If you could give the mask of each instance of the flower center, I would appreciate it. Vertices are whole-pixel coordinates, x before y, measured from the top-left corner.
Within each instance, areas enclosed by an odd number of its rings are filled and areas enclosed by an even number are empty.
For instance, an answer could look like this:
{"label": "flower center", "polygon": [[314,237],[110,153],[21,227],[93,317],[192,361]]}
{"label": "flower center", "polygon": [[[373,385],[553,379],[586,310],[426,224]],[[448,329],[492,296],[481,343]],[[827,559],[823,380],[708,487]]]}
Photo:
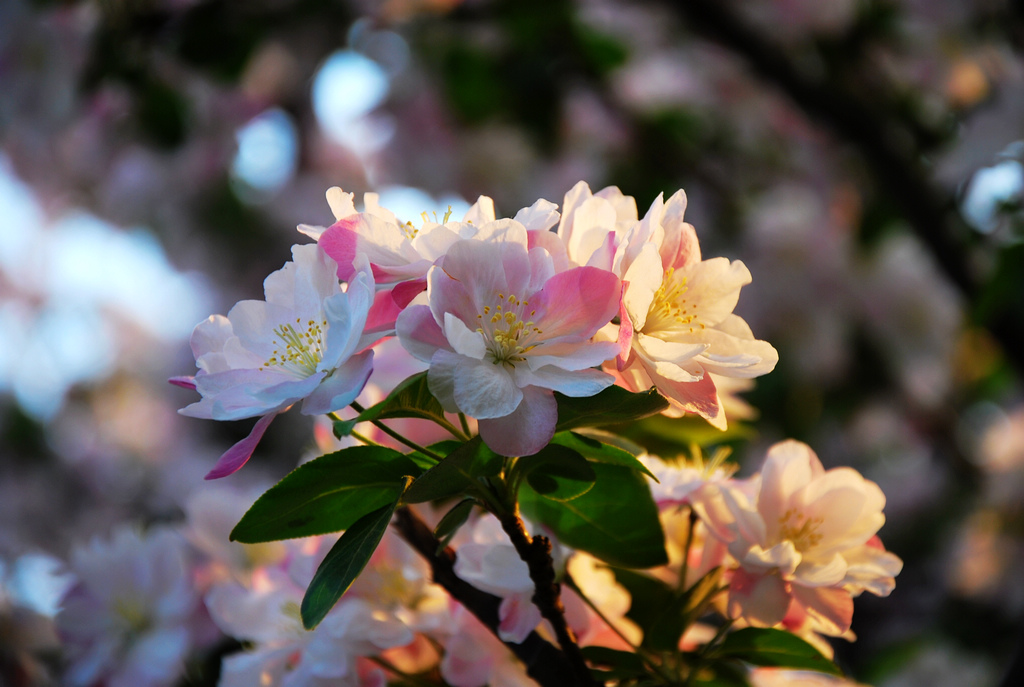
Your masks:
{"label": "flower center", "polygon": [[527,314],[529,303],[513,295],[506,296],[498,293],[498,302],[493,306],[485,306],[482,314],[476,315],[480,325],[476,330],[485,336],[487,355],[494,364],[513,366],[517,363],[525,361],[523,354],[535,347],[537,343],[530,343],[536,336],[544,333],[529,318],[536,314],[534,309]]}
{"label": "flower center", "polygon": [[328,326],[326,320],[322,320],[318,323],[314,320],[308,320],[304,328],[301,323],[301,318],[296,318],[295,323],[282,324],[273,330],[275,337],[273,342],[276,347],[271,357],[263,364],[267,367],[279,367],[301,378],[307,377],[315,373],[319,364],[322,360],[325,347],[324,337]]}
{"label": "flower center", "polygon": [[129,631],[134,634],[142,634],[151,626],[151,620],[147,606],[143,600],[130,596],[119,596],[114,599],[112,606],[114,613],[124,621]]}
{"label": "flower center", "polygon": [[823,537],[817,530],[823,522],[823,518],[819,517],[813,518],[806,518],[794,508],[789,508],[779,519],[780,528],[779,533],[780,540],[791,540],[798,551],[805,552],[820,543]]}
{"label": "flower center", "polygon": [[[432,221],[435,223],[446,224],[453,213],[452,207],[449,205],[443,217],[439,222],[436,212],[430,213],[425,211],[420,214],[423,223]],[[403,223],[399,221],[399,227],[405,237],[410,240],[414,239],[418,234],[422,227],[417,227],[413,225],[412,221],[407,221]],[[433,220],[431,220],[431,213],[433,216]]]}
{"label": "flower center", "polygon": [[692,333],[699,329],[704,329],[705,325],[697,320],[696,307],[691,303],[687,303],[688,280],[686,276],[676,275],[674,268],[669,268],[666,272],[661,285],[654,295],[643,330],[652,331],[667,330],[671,329],[678,330],[682,329]]}

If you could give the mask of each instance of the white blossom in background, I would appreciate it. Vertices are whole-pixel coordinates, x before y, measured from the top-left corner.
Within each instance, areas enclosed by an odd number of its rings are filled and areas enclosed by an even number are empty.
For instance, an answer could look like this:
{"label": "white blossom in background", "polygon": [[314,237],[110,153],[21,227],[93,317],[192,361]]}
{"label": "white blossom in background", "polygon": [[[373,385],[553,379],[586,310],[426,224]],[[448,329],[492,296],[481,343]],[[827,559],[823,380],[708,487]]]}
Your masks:
{"label": "white blossom in background", "polygon": [[76,687],[87,687],[100,683],[113,687],[155,687],[174,684],[182,673],[185,658],[194,645],[190,627],[197,604],[187,565],[185,542],[175,531],[157,528],[144,535],[127,527],[116,531],[109,541],[96,538],[72,551],[70,567],[77,580],[63,599],[56,621],[69,661],[65,677],[67,684]]}

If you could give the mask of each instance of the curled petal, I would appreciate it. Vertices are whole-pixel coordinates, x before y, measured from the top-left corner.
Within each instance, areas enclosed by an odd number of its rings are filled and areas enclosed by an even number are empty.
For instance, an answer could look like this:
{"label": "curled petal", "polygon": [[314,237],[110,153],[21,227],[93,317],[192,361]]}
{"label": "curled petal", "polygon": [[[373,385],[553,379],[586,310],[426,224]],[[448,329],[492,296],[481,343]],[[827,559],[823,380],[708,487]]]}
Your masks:
{"label": "curled petal", "polygon": [[220,457],[213,469],[204,477],[208,480],[218,479],[232,474],[241,468],[248,461],[266,430],[277,414],[276,412],[262,416],[257,422],[248,436],[234,445]]}

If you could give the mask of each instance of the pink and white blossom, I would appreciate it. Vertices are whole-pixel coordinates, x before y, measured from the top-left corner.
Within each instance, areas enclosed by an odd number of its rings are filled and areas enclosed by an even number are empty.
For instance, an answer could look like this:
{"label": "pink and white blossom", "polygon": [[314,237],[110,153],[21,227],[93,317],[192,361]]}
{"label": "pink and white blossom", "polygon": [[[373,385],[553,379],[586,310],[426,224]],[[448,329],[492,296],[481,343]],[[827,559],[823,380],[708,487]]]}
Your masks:
{"label": "pink and white blossom", "polygon": [[293,260],[264,280],[266,301],[247,300],[237,303],[226,316],[214,315],[196,327],[190,342],[199,370],[192,382],[203,399],[179,411],[186,416],[219,420],[234,420],[253,417],[260,418],[250,435],[225,453],[207,476],[208,480],[232,474],[246,463],[274,416],[301,401],[301,412],[313,416],[338,410],[356,398],[371,373],[373,352],[366,349],[379,335],[365,330],[374,299],[374,279],[364,259],[343,290],[337,278],[337,263],[315,244],[292,246]]}
{"label": "pink and white blossom", "polygon": [[382,687],[386,682],[383,672],[362,658],[412,643],[413,631],[392,612],[376,600],[347,594],[313,631],[303,629],[300,611],[303,596],[315,569],[334,542],[333,538],[315,537],[287,542],[292,554],[285,562],[258,569],[247,583],[228,581],[215,585],[206,596],[206,605],[213,619],[226,634],[251,643],[250,650],[228,656],[223,661],[220,685],[226,687],[257,685],[288,687],[326,687],[330,685],[345,685],[349,687]]}
{"label": "pink and white blossom", "polygon": [[655,386],[671,402],[670,414],[696,413],[721,430],[727,425],[714,376],[750,378],[769,373],[778,361],[777,351],[767,342],[756,340],[745,321],[733,313],[741,287],[751,282],[751,275],[742,262],[719,258],[703,260],[694,227],[683,220],[687,199],[681,190],[664,203],[660,196],[652,205],[645,217],[632,228],[615,253],[613,269],[625,283],[619,329],[609,328],[604,336],[617,339],[622,347],[615,368],[621,384],[637,392]]}
{"label": "pink and white blossom", "polygon": [[730,582],[728,607],[731,617],[739,616],[756,626],[773,626],[782,622],[796,605],[814,621],[815,631],[838,636],[849,630],[853,609],[852,598],[865,591],[881,596],[890,594],[902,565],[900,559],[883,548],[875,535],[885,520],[882,510],[886,499],[880,489],[851,468],[825,470],[811,448],[792,439],[771,447],[761,472],[746,489],[717,484],[717,498],[703,499],[696,508],[714,536],[725,542],[737,565]]}
{"label": "pink and white blossom", "polygon": [[143,535],[129,528],[117,530],[108,542],[97,538],[72,552],[70,566],[77,580],[63,599],[56,623],[70,660],[64,678],[67,685],[85,687],[101,684],[117,687],[154,687],[174,684],[184,668],[184,662],[194,643],[191,626],[198,602],[191,585],[186,560],[184,541],[173,531],[161,529]]}
{"label": "pink and white blossom", "polygon": [[542,619],[540,611],[532,601],[535,588],[526,563],[522,560],[497,519],[488,515],[478,519],[469,527],[464,528],[460,535],[469,539],[458,546],[454,572],[462,579],[480,589],[500,597],[498,636],[504,641],[520,643],[535,629]]}
{"label": "pink and white blossom", "polygon": [[612,377],[593,368],[614,355],[618,346],[612,342],[591,342],[592,336],[614,316],[620,281],[610,272],[591,267],[579,267],[555,274],[551,256],[541,248],[527,249],[525,237],[510,231],[503,241],[466,240],[455,243],[428,275],[427,305],[413,304],[398,317],[397,332],[402,345],[414,356],[429,363],[428,386],[447,411],[465,413],[478,419],[480,434],[489,447],[504,455],[528,455],[539,451],[552,438],[558,414],[553,391],[576,397],[592,396],[612,383]]}

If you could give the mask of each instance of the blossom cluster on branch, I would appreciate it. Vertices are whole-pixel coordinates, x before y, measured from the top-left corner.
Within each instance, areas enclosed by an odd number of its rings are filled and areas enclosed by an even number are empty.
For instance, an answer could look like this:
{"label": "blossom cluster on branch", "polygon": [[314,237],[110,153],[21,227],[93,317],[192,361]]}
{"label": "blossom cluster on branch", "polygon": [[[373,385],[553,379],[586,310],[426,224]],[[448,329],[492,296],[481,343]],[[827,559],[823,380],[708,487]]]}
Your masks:
{"label": "blossom cluster on branch", "polygon": [[[610,187],[594,193],[582,181],[566,194],[562,208],[542,199],[510,218],[497,218],[492,200],[482,196],[460,220],[423,216],[417,224],[397,218],[367,193],[360,213],[351,195],[334,188],[326,195],[337,222],[329,227],[299,226],[316,243],[293,246],[293,260],[265,280],[266,301],[244,301],[198,325],[191,341],[199,372],[171,380],[201,395],[183,414],[217,420],[258,419],[250,435],[225,452],[207,478],[227,477],[249,461],[273,418],[297,404],[303,414],[327,417],[317,440],[324,454],[301,465],[257,499],[213,491],[189,505],[189,524],[174,545],[122,534],[110,546],[97,544],[74,560],[79,580],[66,600],[59,624],[80,649],[73,672],[79,684],[166,684],[169,668],[213,635],[193,629],[203,620],[245,647],[224,657],[220,685],[541,685],[762,683],[767,667],[838,674],[826,637],[850,637],[854,598],[864,591],[888,596],[902,564],[877,538],[885,499],[879,487],[848,468],[825,469],[809,446],[790,440],[771,447],[758,474],[739,480],[724,448],[707,460],[696,446],[689,457],[652,456],[632,440],[612,432],[656,415],[697,417],[725,430],[729,381],[770,373],[779,356],[734,313],[740,290],[752,277],[742,262],[702,257],[694,227],[684,221],[685,194],[657,198],[642,218],[633,199]],[[121,557],[138,576],[113,582],[99,573],[106,559]]]}

